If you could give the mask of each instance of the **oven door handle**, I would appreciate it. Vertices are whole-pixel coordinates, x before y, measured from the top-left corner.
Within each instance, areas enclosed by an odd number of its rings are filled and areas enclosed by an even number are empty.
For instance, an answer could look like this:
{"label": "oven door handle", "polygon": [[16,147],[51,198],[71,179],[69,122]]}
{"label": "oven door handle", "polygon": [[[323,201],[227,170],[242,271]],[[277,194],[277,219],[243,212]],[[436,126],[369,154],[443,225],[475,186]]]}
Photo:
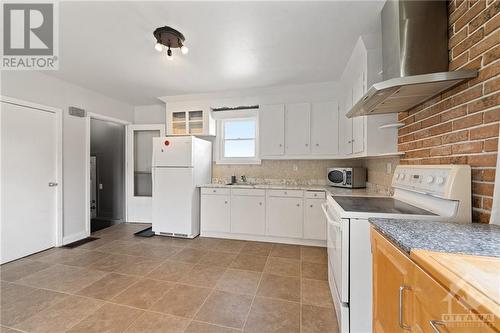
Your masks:
{"label": "oven door handle", "polygon": [[335,220],[331,218],[329,213],[328,212],[328,204],[326,203],[322,203],[321,206],[322,209],[326,218],[327,218],[328,223],[331,224],[336,227],[340,228],[342,227],[340,222]]}
{"label": "oven door handle", "polygon": [[343,176],[343,181],[342,185],[346,185],[347,183],[347,174],[346,170],[342,170]]}

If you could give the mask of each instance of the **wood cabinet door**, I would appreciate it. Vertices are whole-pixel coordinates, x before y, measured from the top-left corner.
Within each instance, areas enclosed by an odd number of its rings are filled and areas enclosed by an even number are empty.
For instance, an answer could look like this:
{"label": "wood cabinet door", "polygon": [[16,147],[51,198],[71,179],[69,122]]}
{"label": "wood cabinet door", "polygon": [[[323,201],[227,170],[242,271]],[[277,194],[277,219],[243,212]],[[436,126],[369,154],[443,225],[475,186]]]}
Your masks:
{"label": "wood cabinet door", "polygon": [[[417,266],[415,266],[412,279],[413,296],[414,300],[412,304],[413,319],[412,328],[412,332],[425,332],[434,333],[438,331],[443,333],[490,332],[495,332],[476,315],[459,301],[453,291],[449,291],[442,286],[430,276]],[[457,288],[460,288],[460,281],[457,281]]]}
{"label": "wood cabinet door", "polygon": [[414,265],[412,261],[374,229],[372,227],[371,232],[372,260],[373,284],[373,331],[379,333],[391,333],[408,331],[412,320],[410,308],[411,309],[412,290],[410,285],[411,281],[411,276]]}
{"label": "wood cabinet door", "polygon": [[274,105],[264,105],[260,106],[259,117],[259,129],[260,151],[260,156],[276,156],[283,155],[285,150],[285,106],[282,104],[278,104]]}
{"label": "wood cabinet door", "polygon": [[323,199],[306,199],[305,204],[304,224],[303,228],[304,238],[307,239],[326,240],[327,230],[326,218],[320,205],[326,201]]}
{"label": "wood cabinet door", "polygon": [[268,197],[267,204],[266,224],[267,228],[267,235],[285,237],[301,238],[303,234],[302,230],[303,220],[303,198],[272,197]]}
{"label": "wood cabinet door", "polygon": [[233,195],[231,199],[231,232],[244,234],[263,235],[265,234],[265,196],[255,196]]}
{"label": "wood cabinet door", "polygon": [[201,195],[201,228],[202,232],[204,231],[223,232],[230,232],[230,196],[222,195]]}
{"label": "wood cabinet door", "polygon": [[338,102],[319,102],[312,104],[311,115],[311,152],[314,154],[320,154],[324,155],[329,154],[338,154],[339,142],[338,106]]}
{"label": "wood cabinet door", "polygon": [[307,103],[286,104],[285,123],[285,140],[286,148],[285,150],[287,155],[303,155],[310,154],[311,151],[310,146],[310,113],[311,105]]}

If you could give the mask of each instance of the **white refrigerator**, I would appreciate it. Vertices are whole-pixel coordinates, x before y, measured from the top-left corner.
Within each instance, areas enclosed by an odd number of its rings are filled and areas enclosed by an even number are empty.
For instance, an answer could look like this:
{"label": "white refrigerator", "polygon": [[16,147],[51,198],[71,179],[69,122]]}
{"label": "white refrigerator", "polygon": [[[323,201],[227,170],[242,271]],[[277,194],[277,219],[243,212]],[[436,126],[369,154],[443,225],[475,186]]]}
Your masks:
{"label": "white refrigerator", "polygon": [[212,143],[192,136],[179,136],[177,137],[165,137],[153,138],[152,185],[152,229],[156,235],[170,236],[188,238],[193,238],[199,235],[200,227],[200,200],[199,185],[211,183],[212,151]]}

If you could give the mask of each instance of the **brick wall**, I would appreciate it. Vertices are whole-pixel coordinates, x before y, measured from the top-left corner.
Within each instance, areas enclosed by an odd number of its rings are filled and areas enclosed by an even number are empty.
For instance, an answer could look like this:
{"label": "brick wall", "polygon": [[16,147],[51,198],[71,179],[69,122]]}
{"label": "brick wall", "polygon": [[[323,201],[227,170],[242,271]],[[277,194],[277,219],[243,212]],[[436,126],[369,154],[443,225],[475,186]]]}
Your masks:
{"label": "brick wall", "polygon": [[401,164],[469,164],[472,168],[472,182],[473,222],[489,223],[494,188],[500,118],[500,1],[496,0],[450,0],[449,5],[449,47],[450,71],[464,68],[479,69],[478,77],[452,89],[409,111],[399,113],[399,120],[406,125],[399,129],[398,150],[405,153],[401,160]]}

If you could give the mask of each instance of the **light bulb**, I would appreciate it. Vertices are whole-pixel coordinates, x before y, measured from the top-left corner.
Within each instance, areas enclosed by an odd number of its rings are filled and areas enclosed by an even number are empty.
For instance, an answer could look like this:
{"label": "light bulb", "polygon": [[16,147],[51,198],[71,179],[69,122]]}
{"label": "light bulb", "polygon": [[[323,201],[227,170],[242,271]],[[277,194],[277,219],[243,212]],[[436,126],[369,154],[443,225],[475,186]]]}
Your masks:
{"label": "light bulb", "polygon": [[172,60],[173,59],[172,52],[170,48],[169,47],[166,53],[167,57],[168,60]]}
{"label": "light bulb", "polygon": [[187,54],[189,51],[188,46],[187,48],[184,44],[180,49],[182,54]]}
{"label": "light bulb", "polygon": [[159,52],[161,52],[163,50],[163,46],[162,44],[157,42],[155,45],[155,49]]}

